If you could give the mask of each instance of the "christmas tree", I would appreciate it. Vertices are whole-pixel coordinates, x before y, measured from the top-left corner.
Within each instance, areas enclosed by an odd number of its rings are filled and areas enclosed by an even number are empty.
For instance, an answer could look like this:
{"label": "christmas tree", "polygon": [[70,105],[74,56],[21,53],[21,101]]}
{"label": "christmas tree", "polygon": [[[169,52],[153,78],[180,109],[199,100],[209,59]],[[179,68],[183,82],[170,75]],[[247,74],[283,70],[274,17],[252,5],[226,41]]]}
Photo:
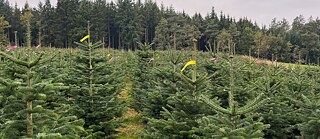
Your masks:
{"label": "christmas tree", "polygon": [[134,78],[133,81],[133,86],[132,97],[135,101],[133,105],[133,106],[136,110],[141,111],[144,106],[145,108],[145,101],[148,93],[151,92],[151,87],[153,83],[151,82],[152,76],[152,67],[154,60],[154,58],[152,52],[150,52],[151,46],[153,44],[149,44],[145,43],[146,44],[139,43],[137,55],[137,61],[133,61],[137,64],[133,65],[137,68],[133,71]]}
{"label": "christmas tree", "polygon": [[53,58],[43,52],[35,51],[31,48],[30,21],[32,16],[31,11],[27,10],[23,16],[27,29],[27,47],[25,51],[16,51],[16,49],[11,49],[7,52],[0,51],[0,55],[7,59],[5,62],[6,66],[2,69],[4,74],[0,80],[1,105],[0,109],[1,113],[0,120],[0,138],[79,138],[82,131],[84,132],[83,127],[84,121],[79,119],[73,115],[67,114],[68,110],[67,106],[62,104],[58,106],[48,106],[52,97],[58,98],[60,90],[64,90],[68,88],[61,83],[55,82],[55,77],[47,78],[43,78],[39,72],[44,70],[45,64]]}
{"label": "christmas tree", "polygon": [[104,44],[100,41],[92,44],[90,40],[90,26],[88,22],[88,35],[82,39],[82,43],[75,42],[80,50],[77,54],[75,58],[71,68],[69,72],[69,77],[65,79],[66,83],[70,85],[70,104],[75,105],[74,114],[85,120],[85,129],[88,133],[87,138],[94,138],[92,139],[104,138],[115,132],[114,129],[117,126],[113,118],[121,116],[123,106],[120,103],[117,97],[118,94],[122,88],[124,80],[123,79],[119,69],[103,55],[98,55],[100,49]]}
{"label": "christmas tree", "polygon": [[[228,104],[226,109],[224,106],[212,100],[207,95],[201,95],[200,99],[214,110],[217,114],[205,116],[198,120],[199,127],[195,129],[199,134],[195,137],[200,138],[215,138],[219,139],[224,138],[235,139],[263,138],[263,130],[269,127],[269,125],[267,125],[262,122],[262,118],[257,111],[257,110],[262,108],[269,101],[265,97],[263,92],[258,93],[256,97],[244,104],[239,103],[235,98],[238,95],[234,94],[237,92],[235,85],[235,78],[233,60],[233,56],[230,56],[229,65],[229,77],[228,100]],[[251,90],[247,88],[246,90]]]}
{"label": "christmas tree", "polygon": [[153,67],[151,76],[148,77],[152,79],[150,79],[153,84],[153,86],[148,88],[150,88],[148,93],[146,93],[146,97],[144,101],[143,110],[144,115],[149,118],[161,118],[160,112],[163,111],[163,107],[167,107],[168,101],[168,97],[169,97],[175,94],[176,90],[176,83],[180,80],[179,75],[175,73],[178,72],[178,67],[182,60],[182,52],[177,52],[174,50],[168,50],[170,51],[163,53],[165,54],[160,57],[164,57],[161,60],[159,56],[156,56],[155,61],[152,61],[152,65],[153,64],[157,66]]}
{"label": "christmas tree", "polygon": [[[179,73],[174,71],[177,71],[179,58],[175,58],[171,59],[173,64],[173,68],[171,65],[171,71],[169,72],[165,70],[162,71],[164,75],[174,72],[173,73],[174,76],[165,80],[171,85],[171,87],[167,87],[163,90],[161,89],[163,93],[162,94],[165,98],[166,106],[162,106],[162,111],[160,111],[160,116],[153,118],[149,118],[148,120],[146,132],[144,134],[144,138],[156,139],[167,138],[185,139],[194,138],[197,134],[195,129],[198,127],[197,119],[209,114],[213,114],[213,111],[207,110],[210,108],[198,99],[199,94],[209,95],[208,89],[209,85],[209,81],[211,77],[206,75],[198,75],[196,67],[196,51],[194,51],[192,55],[192,60],[185,65],[192,65],[194,69],[190,70],[185,68]],[[177,55],[176,52],[172,54]]]}
{"label": "christmas tree", "polygon": [[307,89],[303,90],[299,90],[291,92],[292,93],[296,95],[296,97],[288,96],[286,97],[290,100],[298,107],[298,109],[293,111],[295,112],[297,117],[301,118],[301,123],[297,124],[298,128],[300,131],[302,138],[309,139],[316,139],[320,138],[320,108],[320,104],[319,89],[318,85],[319,79],[318,77],[319,69],[315,69],[310,72],[309,81],[311,76],[311,80],[308,84]]}

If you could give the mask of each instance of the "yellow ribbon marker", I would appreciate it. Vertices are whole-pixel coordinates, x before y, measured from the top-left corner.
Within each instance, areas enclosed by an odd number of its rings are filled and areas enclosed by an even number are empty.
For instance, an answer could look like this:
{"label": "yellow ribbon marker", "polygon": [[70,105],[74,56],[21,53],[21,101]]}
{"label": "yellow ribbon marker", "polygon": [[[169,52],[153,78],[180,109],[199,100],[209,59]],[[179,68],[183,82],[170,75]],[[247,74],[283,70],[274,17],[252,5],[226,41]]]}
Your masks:
{"label": "yellow ribbon marker", "polygon": [[86,40],[86,39],[90,38],[90,35],[88,35],[84,37],[79,41],[82,42]]}
{"label": "yellow ribbon marker", "polygon": [[196,61],[194,60],[190,60],[192,61],[187,62],[185,66],[182,68],[181,72],[183,72],[186,68],[187,66],[191,65],[195,65],[196,63]]}

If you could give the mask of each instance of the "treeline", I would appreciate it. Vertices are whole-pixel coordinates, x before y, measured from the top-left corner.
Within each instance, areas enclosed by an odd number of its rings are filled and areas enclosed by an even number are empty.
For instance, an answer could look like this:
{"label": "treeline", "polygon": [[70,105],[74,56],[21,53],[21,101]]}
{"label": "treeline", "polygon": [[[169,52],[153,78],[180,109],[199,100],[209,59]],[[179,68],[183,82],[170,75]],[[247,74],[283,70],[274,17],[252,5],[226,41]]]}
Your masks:
{"label": "treeline", "polygon": [[[241,18],[237,20],[221,12],[217,13],[213,7],[211,12],[204,17],[198,13],[191,16],[183,12],[178,12],[172,7],[167,7],[158,4],[152,0],[146,0],[142,2],[141,0],[119,0],[109,3],[104,0],[58,0],[57,5],[53,7],[49,0],[44,3],[39,3],[37,8],[32,8],[33,18],[31,25],[32,27],[32,44],[37,46],[40,42],[44,46],[48,46],[64,48],[76,47],[74,43],[83,37],[86,33],[87,21],[92,23],[92,31],[91,38],[95,40],[104,40],[105,46],[117,49],[137,49],[138,42],[147,43],[153,43],[153,49],[157,49],[164,50],[170,47],[174,47],[178,49],[191,49],[193,44],[192,40],[196,39],[198,43],[198,50],[206,50],[205,46],[214,46],[215,52],[231,52],[286,62],[301,63],[319,63],[320,49],[320,43],[319,39],[320,31],[320,20],[311,17],[307,20],[302,16],[297,16],[291,24],[285,19],[279,21],[274,18],[268,28],[267,26],[260,27],[255,23],[245,18]],[[3,36],[7,36],[12,44],[14,41],[14,31],[17,31],[19,45],[23,45],[25,41],[24,35],[25,31],[21,18],[22,13],[29,9],[28,3],[21,9],[16,6],[12,7],[7,0],[0,0],[0,15],[5,17],[11,26],[10,28],[6,28]]]}

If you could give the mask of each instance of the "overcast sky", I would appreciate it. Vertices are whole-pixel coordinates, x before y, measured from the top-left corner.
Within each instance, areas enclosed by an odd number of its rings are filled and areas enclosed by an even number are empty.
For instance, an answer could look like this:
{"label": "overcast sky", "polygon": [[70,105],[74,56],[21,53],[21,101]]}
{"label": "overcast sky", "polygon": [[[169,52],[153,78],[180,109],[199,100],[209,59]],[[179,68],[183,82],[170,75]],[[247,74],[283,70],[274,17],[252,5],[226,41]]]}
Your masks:
{"label": "overcast sky", "polygon": [[[211,11],[212,6],[214,6],[216,12],[219,13],[223,10],[223,13],[228,14],[232,17],[234,17],[237,19],[241,17],[247,17],[253,21],[255,21],[260,25],[266,25],[268,26],[273,18],[277,18],[279,20],[286,18],[291,23],[295,17],[299,15],[303,15],[307,20],[311,15],[315,18],[320,16],[320,12],[319,8],[320,4],[320,0],[155,0],[159,5],[162,3],[166,6],[172,5],[178,12],[183,10],[190,15],[192,15],[196,12],[200,13],[204,16]],[[8,1],[13,4],[17,2],[18,6],[22,7],[26,1],[28,1],[30,6],[37,6],[38,2],[43,0],[10,0]],[[51,0],[52,4],[55,5],[58,0]],[[106,1],[112,1],[108,0]]]}

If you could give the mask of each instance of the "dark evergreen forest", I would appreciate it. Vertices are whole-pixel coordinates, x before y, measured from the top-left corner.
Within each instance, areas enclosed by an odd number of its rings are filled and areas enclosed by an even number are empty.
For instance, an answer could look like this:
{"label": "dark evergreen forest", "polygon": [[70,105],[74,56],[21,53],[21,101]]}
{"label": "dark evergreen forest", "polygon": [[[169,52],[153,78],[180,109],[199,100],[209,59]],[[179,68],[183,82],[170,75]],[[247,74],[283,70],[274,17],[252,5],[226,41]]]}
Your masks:
{"label": "dark evergreen forest", "polygon": [[147,0],[143,1],[139,0],[120,0],[108,3],[104,0],[58,0],[57,5],[54,6],[47,0],[43,3],[39,3],[37,7],[31,7],[26,3],[24,7],[11,6],[7,0],[0,0],[0,16],[4,17],[3,21],[8,21],[10,25],[1,33],[3,38],[9,38],[11,44],[15,42],[15,31],[17,31],[17,40],[20,46],[25,46],[25,34],[26,30],[22,23],[21,16],[26,10],[32,10],[33,17],[31,22],[32,40],[31,44],[35,46],[40,43],[44,46],[62,48],[72,48],[77,47],[73,42],[82,38],[85,33],[87,22],[90,20],[92,32],[91,37],[94,41],[102,39],[105,43],[104,47],[108,47],[116,49],[135,50],[139,42],[144,43],[152,43],[153,50],[165,50],[171,47],[175,47],[179,50],[184,49],[192,49],[192,39],[198,39],[198,50],[206,50],[206,46],[210,46],[214,47],[216,52],[222,52],[231,48],[235,49],[236,54],[249,55],[256,57],[285,62],[311,64],[309,63],[318,64],[319,60],[320,40],[319,42],[320,28],[320,20],[317,18],[307,18],[298,15],[291,24],[285,19],[273,19],[268,26],[259,26],[250,19],[244,18],[237,20],[226,14],[214,10],[214,4],[212,10],[208,14],[204,16],[198,13],[193,15],[189,15],[183,12],[178,12],[172,7],[166,7],[151,0]]}

